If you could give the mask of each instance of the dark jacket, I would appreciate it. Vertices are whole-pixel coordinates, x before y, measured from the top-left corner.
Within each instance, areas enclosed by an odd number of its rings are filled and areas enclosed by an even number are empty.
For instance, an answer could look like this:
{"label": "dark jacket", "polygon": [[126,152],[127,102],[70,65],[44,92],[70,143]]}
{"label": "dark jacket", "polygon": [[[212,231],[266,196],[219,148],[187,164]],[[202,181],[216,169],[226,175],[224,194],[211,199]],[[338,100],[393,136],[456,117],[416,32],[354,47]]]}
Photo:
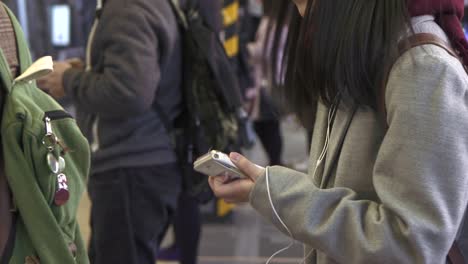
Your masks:
{"label": "dark jacket", "polygon": [[80,126],[90,142],[93,152],[93,173],[117,168],[128,167],[149,166],[175,162],[176,158],[171,146],[170,139],[161,120],[154,109],[153,103],[156,99],[172,120],[181,112],[181,63],[180,36],[175,18],[168,0],[107,0],[101,14],[92,42],[90,53],[90,70],[84,71],[73,69],[67,71],[64,76],[64,84],[67,94],[72,97],[77,109],[77,116]]}
{"label": "dark jacket", "polygon": [[223,23],[221,15],[222,3],[221,1],[213,0],[198,0],[198,5],[200,13],[203,18],[208,26],[215,32],[219,33],[222,29]]}

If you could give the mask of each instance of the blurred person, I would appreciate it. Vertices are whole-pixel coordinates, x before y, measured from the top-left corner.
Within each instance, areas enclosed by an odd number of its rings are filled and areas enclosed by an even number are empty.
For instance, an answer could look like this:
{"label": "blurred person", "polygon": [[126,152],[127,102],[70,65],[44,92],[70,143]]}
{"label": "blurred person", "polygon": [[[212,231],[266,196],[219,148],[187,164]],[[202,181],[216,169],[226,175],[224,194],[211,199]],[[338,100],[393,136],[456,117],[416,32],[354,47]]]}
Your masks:
{"label": "blurred person", "polygon": [[[282,78],[278,72],[271,77],[267,71],[267,65],[274,63],[271,59],[268,51],[273,49],[274,37],[271,30],[277,26],[275,19],[276,14],[280,13],[280,7],[283,13],[288,14],[292,6],[289,2],[284,2],[289,5],[277,5],[273,2],[264,0],[263,5],[264,14],[260,22],[256,35],[256,40],[248,45],[254,74],[254,86],[247,90],[246,99],[251,102],[248,105],[250,116],[254,121],[254,128],[267,154],[269,161],[269,165],[282,165],[283,139],[281,133],[280,116],[282,111],[278,101],[272,93],[274,79]],[[280,50],[284,47],[287,34],[286,21],[280,21],[279,25],[283,30],[283,38],[280,46],[275,50]],[[281,53],[276,59],[276,63],[280,63],[281,59]]]}
{"label": "blurred person", "polygon": [[[250,44],[249,48],[254,66],[255,86],[247,91],[247,100],[250,101],[249,105],[251,116],[255,121],[255,130],[264,147],[269,158],[269,165],[280,165],[284,164],[281,157],[283,147],[280,122],[281,115],[287,112],[281,99],[275,91],[275,87],[280,81],[280,72],[275,72],[273,77],[269,68],[272,64],[271,61],[275,61],[280,64],[282,59],[284,46],[285,46],[288,34],[287,25],[293,10],[293,6],[292,2],[286,1],[281,2],[275,1],[265,1],[263,5],[263,9],[265,13],[260,23],[257,33],[257,38],[255,42]],[[307,138],[306,151],[309,151],[311,143],[311,131],[314,125],[314,113],[310,113],[310,117],[299,122],[307,131]],[[309,161],[307,156],[304,161],[299,161],[290,165],[295,169],[306,173]],[[282,25],[281,34],[275,36],[276,23]]]}
{"label": "blurred person", "polygon": [[92,148],[92,169],[88,189],[91,201],[91,235],[89,253],[91,263],[125,263],[154,264],[161,240],[174,213],[181,188],[181,174],[170,138],[161,118],[153,108],[157,101],[171,121],[181,113],[181,77],[182,66],[180,33],[169,0],[138,0],[134,1],[116,0],[98,1],[97,16],[89,40],[86,69],[73,68],[70,62],[55,62],[55,72],[37,82],[41,88],[56,98],[69,96],[77,108],[77,119]]}
{"label": "blurred person", "polygon": [[311,151],[311,167],[308,175],[279,166],[262,168],[236,153],[231,153],[231,159],[249,178],[230,182],[227,176],[212,176],[209,181],[216,195],[232,203],[250,202],[255,209],[287,235],[305,245],[305,263],[466,263],[468,226],[466,218],[468,177],[467,155],[468,104],[466,96],[468,88],[468,45],[461,28],[464,4],[462,0],[381,0],[377,1],[353,0],[295,0],[298,9],[291,22],[285,65],[285,82],[280,87],[291,108],[302,118],[308,118],[307,113],[312,102],[319,101]]}

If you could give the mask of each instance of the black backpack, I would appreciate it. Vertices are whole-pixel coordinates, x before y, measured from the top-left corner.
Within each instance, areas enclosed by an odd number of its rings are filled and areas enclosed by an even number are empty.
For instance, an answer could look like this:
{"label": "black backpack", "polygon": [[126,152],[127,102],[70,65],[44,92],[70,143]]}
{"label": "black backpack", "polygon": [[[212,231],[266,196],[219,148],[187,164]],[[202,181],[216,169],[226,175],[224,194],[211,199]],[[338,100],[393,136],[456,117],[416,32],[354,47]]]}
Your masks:
{"label": "black backpack", "polygon": [[244,141],[243,133],[247,116],[242,108],[242,99],[236,75],[232,68],[219,37],[203,20],[194,1],[189,0],[183,10],[173,0],[169,0],[173,11],[176,16],[182,37],[183,61],[183,88],[182,88],[184,111],[174,122],[170,122],[167,115],[159,104],[155,103],[155,108],[165,124],[166,129],[171,134],[183,173],[184,179],[184,190],[189,194],[197,198],[202,202],[208,202],[213,196],[211,190],[208,185],[207,176],[196,173],[193,169],[193,163],[196,158],[212,149],[226,152],[239,150]]}

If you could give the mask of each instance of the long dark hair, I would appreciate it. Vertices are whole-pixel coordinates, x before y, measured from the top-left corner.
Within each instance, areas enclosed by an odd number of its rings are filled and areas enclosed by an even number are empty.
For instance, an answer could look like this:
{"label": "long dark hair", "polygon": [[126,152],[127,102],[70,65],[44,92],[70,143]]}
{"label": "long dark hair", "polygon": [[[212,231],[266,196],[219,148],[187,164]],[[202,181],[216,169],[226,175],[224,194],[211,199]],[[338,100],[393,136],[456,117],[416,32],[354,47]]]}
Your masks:
{"label": "long dark hair", "polygon": [[[300,117],[304,118],[309,106],[320,100],[329,107],[339,94],[342,101],[377,108],[378,96],[389,69],[398,55],[398,40],[407,29],[411,28],[405,0],[380,0],[376,1],[360,0],[309,0],[304,17],[300,16],[297,10],[293,11],[289,24],[289,33],[282,70],[285,78],[282,82],[277,84],[290,109]],[[277,66],[271,65],[271,71],[278,72]],[[277,30],[276,34],[282,34]]]}

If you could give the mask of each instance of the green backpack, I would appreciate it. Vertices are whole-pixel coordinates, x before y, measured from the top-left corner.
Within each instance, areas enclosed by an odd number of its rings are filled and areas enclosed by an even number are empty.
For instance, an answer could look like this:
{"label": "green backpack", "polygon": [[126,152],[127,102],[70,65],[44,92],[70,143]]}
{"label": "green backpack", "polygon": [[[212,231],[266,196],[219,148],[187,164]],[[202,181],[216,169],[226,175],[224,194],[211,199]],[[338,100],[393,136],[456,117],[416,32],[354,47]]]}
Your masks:
{"label": "green backpack", "polygon": [[[89,263],[76,218],[77,209],[85,187],[85,182],[89,172],[90,154],[88,142],[81,133],[75,121],[50,96],[38,89],[33,79],[45,73],[43,71],[31,69],[31,60],[27,45],[19,25],[11,11],[7,9],[12,21],[16,34],[21,76],[13,80],[5,56],[0,51],[0,61],[1,83],[5,96],[1,127],[1,133],[6,176],[14,205],[14,220],[11,239],[8,246],[9,256],[3,256],[2,263],[21,264],[39,263],[54,264]],[[46,58],[44,62],[50,64],[51,58]]]}

